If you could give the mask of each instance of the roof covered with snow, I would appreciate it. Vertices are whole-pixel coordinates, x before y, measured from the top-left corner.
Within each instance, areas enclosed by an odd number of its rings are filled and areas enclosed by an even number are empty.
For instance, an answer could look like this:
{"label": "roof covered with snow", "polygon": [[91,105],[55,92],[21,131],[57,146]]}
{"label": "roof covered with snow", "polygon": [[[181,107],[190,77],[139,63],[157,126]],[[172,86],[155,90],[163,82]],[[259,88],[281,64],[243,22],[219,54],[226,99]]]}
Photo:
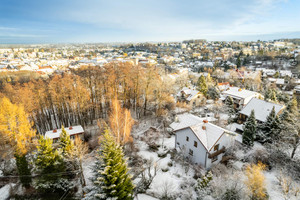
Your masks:
{"label": "roof covered with snow", "polygon": [[[80,125],[76,125],[78,126],[66,127],[65,129],[66,131],[70,136],[82,133],[84,132],[83,127]],[[56,131],[54,130],[48,131],[45,133],[45,137],[52,139],[59,138],[62,131],[62,129],[56,129]]]}
{"label": "roof covered with snow", "polygon": [[250,116],[252,110],[254,110],[255,116],[256,119],[262,122],[265,122],[267,118],[267,117],[270,113],[272,111],[273,107],[275,107],[275,111],[277,115],[279,111],[284,108],[284,106],[270,102],[269,102],[255,98],[252,98],[248,104],[239,112],[247,116]]}
{"label": "roof covered with snow", "polygon": [[[210,151],[211,149],[221,137],[225,132],[230,132],[220,127],[215,125],[208,122],[206,123],[203,122],[196,125],[190,127],[190,128],[195,134],[207,150]],[[203,128],[204,127],[206,128]]]}
{"label": "roof covered with snow", "polygon": [[188,101],[190,101],[199,94],[199,91],[193,88],[186,87],[185,86],[182,90],[177,93],[177,96],[181,96],[182,92],[183,93],[186,95],[188,95],[186,99]]}
{"label": "roof covered with snow", "polygon": [[242,98],[243,99],[248,97],[253,96],[253,97],[259,94],[259,93],[252,91],[244,89],[237,87],[231,87],[227,90],[222,92],[223,95],[228,96],[233,96],[238,98]]}
{"label": "roof covered with snow", "polygon": [[189,127],[197,124],[203,122],[203,119],[194,115],[188,113],[184,113],[186,114],[179,115],[176,117],[175,122],[173,122],[170,126],[174,131]]}

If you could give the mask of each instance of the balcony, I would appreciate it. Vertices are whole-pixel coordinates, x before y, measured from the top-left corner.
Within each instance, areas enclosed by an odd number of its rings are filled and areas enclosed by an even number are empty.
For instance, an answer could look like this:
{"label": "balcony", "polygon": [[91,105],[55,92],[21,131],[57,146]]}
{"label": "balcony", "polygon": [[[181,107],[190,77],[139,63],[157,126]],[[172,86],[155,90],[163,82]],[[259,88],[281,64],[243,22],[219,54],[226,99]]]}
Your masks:
{"label": "balcony", "polygon": [[211,159],[225,152],[226,149],[224,145],[222,148],[215,152],[210,154],[209,152],[208,157],[209,158]]}

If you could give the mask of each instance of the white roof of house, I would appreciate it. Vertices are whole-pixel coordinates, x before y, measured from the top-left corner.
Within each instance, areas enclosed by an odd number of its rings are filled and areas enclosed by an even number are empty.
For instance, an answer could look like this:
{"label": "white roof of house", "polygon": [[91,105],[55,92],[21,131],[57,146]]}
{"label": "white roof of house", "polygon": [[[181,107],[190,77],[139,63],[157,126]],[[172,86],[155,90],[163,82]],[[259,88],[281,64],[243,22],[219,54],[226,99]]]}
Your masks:
{"label": "white roof of house", "polygon": [[274,78],[269,78],[267,79],[271,82],[273,82],[279,85],[284,85],[284,79],[276,78],[278,79]]}
{"label": "white roof of house", "polygon": [[188,113],[184,113],[186,114],[179,115],[175,118],[177,118],[170,126],[174,131],[189,127],[197,124],[203,122],[203,119],[194,115]]}
{"label": "white roof of house", "polygon": [[[67,127],[65,129],[66,131],[70,136],[75,135],[81,133],[85,132],[84,131],[82,126],[81,125],[77,125],[77,126]],[[53,130],[49,131],[48,130],[45,134],[45,137],[52,139],[59,138],[60,136],[61,131],[62,133],[62,129],[57,129],[56,132],[53,132]]]}
{"label": "white roof of house", "polygon": [[284,85],[284,79],[277,79],[276,82],[276,84],[283,85]]}
{"label": "white roof of house", "polygon": [[285,106],[269,102],[255,98],[252,98],[250,101],[239,113],[243,114],[247,116],[250,116],[252,110],[254,110],[256,119],[262,122],[265,122],[268,116],[274,107],[275,107],[275,113],[278,114],[278,112]]}
{"label": "white roof of house", "polygon": [[199,92],[198,90],[192,88],[184,87],[182,90],[177,93],[177,96],[181,96],[181,92],[183,92],[187,95],[190,95],[185,99],[188,101],[192,100]]}
{"label": "white roof of house", "polygon": [[[225,132],[229,132],[229,131],[210,123],[205,123],[203,122],[201,123],[190,127],[192,131],[193,131],[204,146],[207,149],[208,153],[211,149],[221,137]],[[205,126],[205,130],[203,130],[203,126]]]}
{"label": "white roof of house", "polygon": [[232,96],[243,99],[248,97],[258,95],[258,93],[253,91],[248,90],[239,88],[240,87],[231,87],[227,90],[222,92],[223,95],[228,96]]}
{"label": "white roof of house", "polygon": [[[205,123],[202,119],[194,115],[190,114],[183,114],[178,116],[178,122],[174,122],[169,126],[175,131],[182,129],[189,128],[195,133],[195,134],[206,149],[209,152],[223,134],[226,133],[235,134],[232,132],[215,125],[208,122]],[[203,130],[202,126],[206,126],[205,130]]]}

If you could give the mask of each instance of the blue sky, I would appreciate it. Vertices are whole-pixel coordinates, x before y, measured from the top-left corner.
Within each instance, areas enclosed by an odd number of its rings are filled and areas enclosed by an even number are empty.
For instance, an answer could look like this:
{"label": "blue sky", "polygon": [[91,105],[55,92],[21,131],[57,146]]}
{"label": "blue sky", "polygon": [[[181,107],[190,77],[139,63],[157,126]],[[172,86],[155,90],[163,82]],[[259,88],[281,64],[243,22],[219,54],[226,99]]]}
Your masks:
{"label": "blue sky", "polygon": [[265,40],[283,38],[300,38],[300,0],[151,0],[147,1],[143,0],[0,0],[0,43],[48,43],[91,42],[132,42],[155,41],[179,41],[187,39],[230,40]]}

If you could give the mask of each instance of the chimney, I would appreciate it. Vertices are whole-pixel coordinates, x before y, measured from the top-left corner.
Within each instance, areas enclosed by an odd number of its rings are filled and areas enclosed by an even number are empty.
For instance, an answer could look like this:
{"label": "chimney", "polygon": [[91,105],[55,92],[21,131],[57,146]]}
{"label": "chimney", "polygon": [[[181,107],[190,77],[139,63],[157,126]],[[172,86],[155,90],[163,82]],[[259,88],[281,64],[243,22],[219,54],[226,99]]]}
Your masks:
{"label": "chimney", "polygon": [[208,120],[203,120],[204,123],[208,123]]}
{"label": "chimney", "polygon": [[55,129],[54,128],[53,133],[56,133],[57,131],[57,129]]}
{"label": "chimney", "polygon": [[71,126],[70,125],[69,130],[72,130],[74,128]]}
{"label": "chimney", "polygon": [[175,122],[178,123],[179,123],[179,119],[177,115],[175,117]]}

